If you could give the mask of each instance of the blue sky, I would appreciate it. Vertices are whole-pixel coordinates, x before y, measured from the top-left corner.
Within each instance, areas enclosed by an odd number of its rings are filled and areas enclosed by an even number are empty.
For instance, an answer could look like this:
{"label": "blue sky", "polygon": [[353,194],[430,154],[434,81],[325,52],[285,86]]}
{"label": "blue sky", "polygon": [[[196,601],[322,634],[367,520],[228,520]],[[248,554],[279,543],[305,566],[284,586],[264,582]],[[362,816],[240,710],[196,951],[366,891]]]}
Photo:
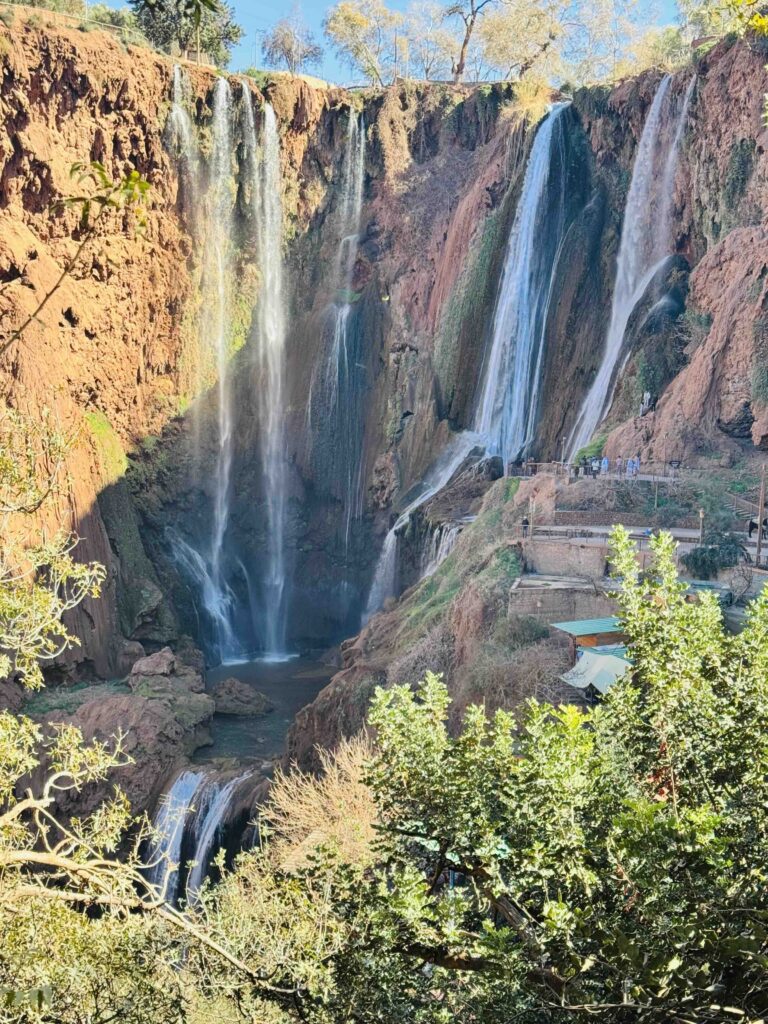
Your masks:
{"label": "blue sky", "polygon": [[[327,10],[335,0],[302,0],[298,4],[293,0],[271,0],[270,4],[256,3],[251,0],[228,0],[235,9],[237,22],[243,27],[245,33],[242,41],[234,50],[230,70],[236,72],[251,66],[262,67],[261,42],[264,32],[281,18],[288,15],[297,6],[306,22],[325,51],[322,64],[312,72],[322,78],[342,84],[351,83],[353,79],[349,69],[340,64],[328,46],[322,32],[322,21]],[[676,19],[676,0],[651,0],[658,14],[652,20],[659,24],[672,24]],[[397,10],[406,11],[410,0],[388,0],[388,5]],[[126,0],[106,0],[110,7],[122,7]]]}
{"label": "blue sky", "polygon": [[[228,0],[235,8],[237,20],[245,30],[244,40],[234,51],[231,66],[232,71],[241,70],[251,65],[262,66],[261,55],[261,34],[281,18],[289,14],[295,5],[294,0],[272,0],[271,4],[255,3],[251,0]],[[314,73],[323,78],[340,83],[352,82],[351,72],[341,65],[330,50],[322,33],[322,22],[326,11],[332,4],[334,0],[303,0],[297,5],[305,21],[325,50],[323,63]],[[660,24],[669,24],[675,22],[677,15],[676,0],[656,0],[657,16],[653,20]],[[388,6],[401,11],[405,11],[410,0],[389,0]]]}

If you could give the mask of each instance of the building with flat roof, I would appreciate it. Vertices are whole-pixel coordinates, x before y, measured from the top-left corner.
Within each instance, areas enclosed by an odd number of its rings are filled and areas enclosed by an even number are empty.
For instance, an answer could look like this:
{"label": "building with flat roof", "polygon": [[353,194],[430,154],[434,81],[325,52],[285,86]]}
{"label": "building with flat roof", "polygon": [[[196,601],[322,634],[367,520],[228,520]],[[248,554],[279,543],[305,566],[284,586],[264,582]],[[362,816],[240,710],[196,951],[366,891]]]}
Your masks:
{"label": "building with flat roof", "polygon": [[615,615],[609,617],[552,623],[551,627],[570,636],[576,647],[594,648],[612,646],[620,646],[627,640]]}

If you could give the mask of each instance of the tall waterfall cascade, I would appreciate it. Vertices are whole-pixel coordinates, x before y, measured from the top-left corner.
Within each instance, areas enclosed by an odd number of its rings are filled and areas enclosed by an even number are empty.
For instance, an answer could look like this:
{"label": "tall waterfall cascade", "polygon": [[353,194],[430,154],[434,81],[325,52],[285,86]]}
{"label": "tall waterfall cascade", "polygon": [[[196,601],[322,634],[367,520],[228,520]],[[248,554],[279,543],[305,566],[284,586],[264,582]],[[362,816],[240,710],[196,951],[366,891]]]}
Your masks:
{"label": "tall waterfall cascade", "polygon": [[[200,279],[201,309],[198,327],[198,345],[194,370],[194,392],[200,394],[215,381],[216,405],[214,466],[211,479],[212,507],[209,536],[195,546],[169,528],[167,536],[174,560],[186,577],[195,584],[213,633],[212,644],[221,662],[237,660],[243,653],[232,623],[235,596],[227,580],[223,557],[230,512],[233,416],[229,365],[231,340],[234,213],[234,157],[232,92],[228,80],[219,77],[214,88],[211,133],[211,152],[207,169],[207,189],[201,194],[202,169],[192,122],[186,109],[185,84],[179,67],[174,68],[172,105],[167,130],[169,141],[185,172],[185,187],[192,190],[191,202],[204,208],[204,223],[196,216],[192,227],[201,245]],[[193,416],[194,465],[198,474],[203,472],[203,443],[200,416]]]}
{"label": "tall waterfall cascade", "polygon": [[[667,74],[660,83],[648,113],[636,154],[623,222],[609,325],[602,359],[597,375],[586,396],[568,440],[568,458],[572,460],[589,441],[609,410],[620,371],[628,356],[624,345],[626,330],[633,312],[651,282],[672,254],[672,203],[679,148],[696,79],[691,79],[678,110],[669,111],[671,76]],[[665,144],[663,130],[666,125],[673,125],[671,140]]]}
{"label": "tall waterfall cascade", "polygon": [[566,165],[563,114],[569,104],[555,105],[538,129],[527,165],[521,196],[508,242],[494,313],[491,345],[486,362],[483,389],[476,413],[475,431],[485,437],[488,453],[501,455],[505,465],[525,454],[533,440],[539,406],[540,380],[544,354],[547,318],[559,256],[566,233]]}
{"label": "tall waterfall cascade", "polygon": [[204,283],[202,331],[215,353],[218,400],[218,448],[215,466],[213,514],[210,548],[210,571],[216,597],[214,619],[217,623],[220,656],[224,662],[242,653],[232,630],[230,608],[232,597],[222,566],[223,549],[229,519],[232,457],[232,406],[229,369],[231,308],[230,287],[232,271],[233,202],[231,189],[233,152],[232,133],[232,102],[230,86],[226,79],[219,77],[214,90],[211,163],[209,191],[210,206],[209,231],[204,256]]}
{"label": "tall waterfall cascade", "polygon": [[474,447],[483,446],[489,454],[500,454],[506,463],[520,454],[531,443],[535,429],[547,317],[556,270],[566,231],[566,185],[564,112],[568,104],[555,104],[538,128],[530,154],[514,220],[510,233],[496,301],[491,344],[485,362],[482,391],[475,411],[474,429],[457,435],[438,458],[385,537],[363,618],[364,623],[397,591],[397,537],[415,511],[445,487]]}
{"label": "tall waterfall cascade", "polygon": [[[225,77],[217,78],[213,93],[210,152],[204,191],[194,127],[186,108],[184,80],[180,69],[175,70],[167,136],[173,151],[188,170],[194,169],[196,191],[205,215],[200,231],[200,309],[196,394],[211,387],[216,399],[214,463],[204,485],[213,498],[207,539],[192,541],[169,528],[166,534],[174,560],[186,578],[194,585],[211,631],[213,654],[223,663],[241,661],[246,655],[246,646],[236,622],[244,621],[230,580],[233,572],[245,580],[255,636],[268,661],[285,657],[286,586],[287,573],[285,531],[287,487],[285,367],[286,309],[282,247],[283,239],[282,185],[279,132],[271,105],[265,103],[258,132],[250,88],[243,86],[241,120],[237,121],[231,86]],[[253,299],[253,392],[256,397],[259,432],[259,452],[265,500],[266,549],[261,566],[247,565],[226,547],[231,515],[234,424],[232,367],[236,240],[239,228],[234,209],[239,185],[251,212],[245,218],[251,234],[244,243],[257,254],[260,281]],[[199,473],[206,472],[200,415],[193,416],[194,461]],[[242,141],[234,131],[239,122],[242,128]]]}
{"label": "tall waterfall cascade", "polygon": [[266,502],[267,528],[267,548],[262,579],[263,646],[265,660],[278,661],[290,656],[286,651],[286,616],[287,580],[285,522],[288,484],[285,421],[285,370],[286,306],[284,292],[282,183],[281,178],[279,133],[273,108],[267,103],[262,114],[264,118],[259,188],[259,262],[262,278],[258,299],[257,360],[257,381],[260,452]]}

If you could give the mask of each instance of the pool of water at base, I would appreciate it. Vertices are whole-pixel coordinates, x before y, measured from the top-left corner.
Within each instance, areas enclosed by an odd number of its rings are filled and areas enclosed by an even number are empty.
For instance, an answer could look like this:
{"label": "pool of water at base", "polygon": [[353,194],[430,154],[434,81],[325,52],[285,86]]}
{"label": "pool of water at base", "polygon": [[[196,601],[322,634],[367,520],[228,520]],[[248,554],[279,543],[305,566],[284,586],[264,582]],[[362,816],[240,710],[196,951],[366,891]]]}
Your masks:
{"label": "pool of water at base", "polygon": [[310,657],[299,657],[279,662],[254,661],[222,665],[208,671],[206,677],[206,687],[209,692],[219,681],[233,677],[263,693],[275,707],[265,716],[249,717],[216,714],[213,718],[211,729],[213,744],[199,749],[193,758],[194,762],[205,762],[219,758],[254,758],[266,761],[283,755],[286,735],[296,713],[313,699],[337,670]]}

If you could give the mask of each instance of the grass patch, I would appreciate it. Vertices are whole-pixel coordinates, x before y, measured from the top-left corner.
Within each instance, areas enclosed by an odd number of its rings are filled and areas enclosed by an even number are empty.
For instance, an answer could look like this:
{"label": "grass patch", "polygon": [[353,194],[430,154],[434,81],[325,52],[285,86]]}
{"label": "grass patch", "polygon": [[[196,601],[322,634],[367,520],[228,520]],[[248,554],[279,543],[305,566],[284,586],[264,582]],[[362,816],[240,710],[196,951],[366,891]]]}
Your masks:
{"label": "grass patch", "polygon": [[87,411],[84,416],[92,437],[98,448],[107,483],[111,483],[123,476],[126,471],[128,462],[126,454],[120,439],[104,413],[99,410]]}
{"label": "grass patch", "polygon": [[578,463],[583,458],[589,460],[597,457],[601,457],[607,440],[607,435],[603,434],[595,437],[585,446],[577,452],[574,462]]}
{"label": "grass patch", "polygon": [[124,682],[114,681],[94,685],[87,682],[78,683],[72,686],[48,687],[37,692],[26,702],[23,712],[33,719],[42,719],[54,712],[74,713],[84,704],[93,699],[131,693],[130,688]]}

